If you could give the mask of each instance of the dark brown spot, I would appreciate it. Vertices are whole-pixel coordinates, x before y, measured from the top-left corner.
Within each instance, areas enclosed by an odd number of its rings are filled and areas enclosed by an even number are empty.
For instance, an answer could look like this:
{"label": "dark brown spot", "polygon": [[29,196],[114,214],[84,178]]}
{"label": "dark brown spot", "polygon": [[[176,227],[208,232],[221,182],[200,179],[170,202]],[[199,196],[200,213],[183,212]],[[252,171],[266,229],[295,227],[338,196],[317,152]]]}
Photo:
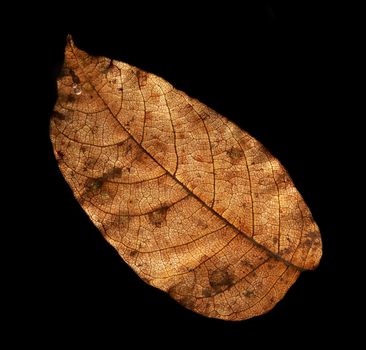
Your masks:
{"label": "dark brown spot", "polygon": [[159,228],[166,224],[166,218],[167,212],[169,208],[167,207],[161,207],[159,209],[148,214],[148,216],[150,223]]}
{"label": "dark brown spot", "polygon": [[86,169],[90,169],[94,167],[97,162],[98,161],[94,158],[87,158],[85,162],[85,167]]}
{"label": "dark brown spot", "polygon": [[191,309],[194,307],[195,303],[195,298],[191,296],[186,296],[182,298],[183,299],[178,300],[180,304],[181,304],[186,307],[186,308]]}
{"label": "dark brown spot", "polygon": [[121,176],[122,174],[122,168],[118,167],[115,167],[113,170],[113,176]]}
{"label": "dark brown spot", "polygon": [[[111,179],[122,174],[122,169],[117,167],[113,168],[108,172],[97,178],[91,178],[86,181],[85,186],[88,192],[97,190],[101,188],[106,181]],[[96,160],[92,158],[89,158],[86,162],[86,166],[95,164]],[[84,171],[86,171],[86,167],[84,167]]]}
{"label": "dark brown spot", "polygon": [[101,176],[100,178],[92,179],[92,181],[90,183],[90,187],[93,191],[94,190],[101,188],[103,184],[103,179]]}
{"label": "dark brown spot", "polygon": [[[305,234],[305,237],[308,238],[303,244],[309,245],[309,248],[312,244],[313,245],[317,247],[320,246],[321,242],[319,236],[319,234],[315,232],[309,232]],[[311,243],[308,242],[310,241]]]}
{"label": "dark brown spot", "polygon": [[76,99],[74,95],[68,95],[66,99],[66,102],[71,103],[75,102]]}
{"label": "dark brown spot", "polygon": [[140,150],[136,153],[135,157],[134,162],[138,162],[144,164],[149,157],[146,153],[141,150]]}
{"label": "dark brown spot", "polygon": [[306,240],[302,242],[302,246],[306,247],[307,248],[311,248],[311,247],[313,243],[314,242],[310,239],[306,239]]}
{"label": "dark brown spot", "polygon": [[[253,165],[259,166],[262,164],[267,162],[271,159],[273,159],[273,158],[266,148],[262,145],[261,144],[258,148],[257,152],[254,154],[253,159]],[[261,167],[260,169],[262,170]]]}
{"label": "dark brown spot", "polygon": [[184,105],[184,107],[180,108],[178,111],[180,117],[184,117],[188,115],[193,110],[193,106],[192,105],[188,103],[189,104]]}
{"label": "dark brown spot", "polygon": [[109,66],[106,67],[103,72],[101,73],[106,74],[108,82],[108,83],[112,88],[117,90],[118,87],[120,87],[119,82],[120,82],[121,74],[120,69],[114,64],[112,60],[111,59]]}
{"label": "dark brown spot", "polygon": [[69,73],[72,79],[73,83],[78,84],[80,83],[80,80],[76,73],[73,71],[75,70],[69,69]]}
{"label": "dark brown spot", "polygon": [[119,216],[118,226],[119,224],[118,228],[127,228],[129,225],[130,221],[130,217],[126,215],[121,215],[123,216]]}
{"label": "dark brown spot", "polygon": [[208,226],[206,222],[201,219],[200,218],[197,222],[197,226],[203,229],[206,229]]}
{"label": "dark brown spot", "polygon": [[59,161],[63,160],[63,159],[65,155],[62,151],[56,151],[57,159]]}
{"label": "dark brown spot", "polygon": [[231,149],[226,152],[229,157],[235,160],[242,158],[244,156],[244,152],[241,148],[231,147]]}
{"label": "dark brown spot", "polygon": [[320,236],[315,232],[309,232],[305,234],[305,236],[315,240],[316,239]]}
{"label": "dark brown spot", "polygon": [[205,298],[213,296],[215,294],[213,290],[208,288],[204,288],[206,289],[203,289],[202,293],[203,297],[207,297]]}
{"label": "dark brown spot", "polygon": [[132,153],[132,145],[130,144],[128,144],[125,151],[125,156],[126,156]]}
{"label": "dark brown spot", "polygon": [[97,194],[101,194],[103,184],[104,184],[103,178],[101,177],[97,178],[91,178],[87,179],[84,186],[85,186],[85,189],[81,196],[83,200],[84,199],[89,199],[96,195]]}
{"label": "dark brown spot", "polygon": [[280,254],[281,255],[285,255],[289,254],[293,252],[293,249],[289,247],[285,247],[287,248],[281,249]]}
{"label": "dark brown spot", "polygon": [[156,91],[152,90],[150,95],[149,100],[152,103],[158,103],[160,99],[161,95],[160,91]]}
{"label": "dark brown spot", "polygon": [[284,172],[283,172],[281,173],[277,176],[276,182],[279,183],[277,184],[283,183],[287,184],[290,180],[288,174]]}
{"label": "dark brown spot", "polygon": [[232,277],[227,270],[216,270],[209,274],[209,282],[211,286],[214,290],[216,292],[221,292],[227,289],[231,286],[232,286],[234,282]]}
{"label": "dark brown spot", "polygon": [[145,86],[147,85],[148,73],[147,73],[143,71],[139,70],[136,72],[137,80],[138,78],[138,83],[140,88]]}
{"label": "dark brown spot", "polygon": [[276,189],[275,184],[271,178],[265,177],[261,177],[263,178],[260,178],[258,182],[259,184],[259,185],[263,186],[267,186],[268,190],[270,190],[270,186],[274,187],[274,189]]}
{"label": "dark brown spot", "polygon": [[199,265],[203,264],[204,263],[208,260],[209,260],[209,257],[207,255],[203,255],[199,260]]}
{"label": "dark brown spot", "polygon": [[132,258],[133,257],[137,255],[138,253],[139,252],[135,250],[131,250],[129,254]]}
{"label": "dark brown spot", "polygon": [[67,117],[63,114],[57,111],[54,111],[53,114],[53,118],[57,119],[58,120],[65,120],[66,118]]}
{"label": "dark brown spot", "polygon": [[193,296],[194,292],[194,289],[196,285],[196,278],[194,273],[190,273],[186,275],[186,278],[183,283],[183,281],[171,286],[168,290],[167,292],[175,299],[181,304],[188,308],[193,308],[196,302],[196,300]]}
{"label": "dark brown spot", "polygon": [[106,180],[112,179],[116,177],[118,177],[122,175],[122,168],[118,167],[115,167],[110,170],[103,175],[103,179]]}
{"label": "dark brown spot", "polygon": [[104,182],[103,177],[98,177],[100,178],[89,178],[85,183],[85,190],[83,194],[83,198],[84,196],[88,196],[92,194],[100,193],[100,191],[99,191],[102,187]]}
{"label": "dark brown spot", "polygon": [[145,120],[147,121],[151,121],[153,118],[153,113],[148,111],[146,111],[145,114]]}
{"label": "dark brown spot", "polygon": [[104,227],[106,232],[114,232],[114,231],[119,229],[119,217],[115,217],[111,220],[105,221],[104,225],[103,223],[103,227]]}
{"label": "dark brown spot", "polygon": [[241,263],[243,267],[247,267],[251,269],[255,268],[254,267],[253,263],[249,261],[245,260],[244,260],[242,261],[241,262]]}
{"label": "dark brown spot", "polygon": [[101,72],[104,74],[108,73],[109,70],[114,66],[113,61],[113,59],[109,59],[111,60],[105,64],[101,69]]}
{"label": "dark brown spot", "polygon": [[268,266],[269,269],[272,270],[275,268],[275,265],[271,263],[269,263]]}
{"label": "dark brown spot", "polygon": [[202,119],[203,120],[204,120],[208,117],[210,116],[205,112],[202,112],[200,115]]}

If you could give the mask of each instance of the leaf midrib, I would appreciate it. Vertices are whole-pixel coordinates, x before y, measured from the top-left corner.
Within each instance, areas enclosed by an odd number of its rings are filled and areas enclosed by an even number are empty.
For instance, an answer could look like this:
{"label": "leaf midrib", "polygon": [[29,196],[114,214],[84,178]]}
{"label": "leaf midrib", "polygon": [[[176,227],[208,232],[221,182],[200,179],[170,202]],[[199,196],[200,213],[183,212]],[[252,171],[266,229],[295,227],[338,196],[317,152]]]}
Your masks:
{"label": "leaf midrib", "polygon": [[[210,212],[219,219],[221,220],[229,227],[240,234],[252,243],[259,248],[263,250],[268,254],[288,266],[295,268],[301,272],[307,270],[294,264],[281,257],[279,254],[275,253],[268,248],[259,243],[253,238],[235,226],[211,207],[206,204],[203,200],[194,193],[184,184],[172,174],[159,162],[144,148],[142,144],[138,142],[134,136],[126,129],[122,123],[118,120],[102,97],[91,82],[88,76],[79,62],[78,54],[74,52],[74,44],[69,42],[70,47],[78,65],[84,74],[88,79],[88,81],[97,95],[106,107],[112,116],[121,127],[141,149],[147,155],[158,165],[175,181],[190,195],[194,198]],[[139,68],[135,67],[136,69],[140,70]],[[188,100],[187,103],[191,103]]]}

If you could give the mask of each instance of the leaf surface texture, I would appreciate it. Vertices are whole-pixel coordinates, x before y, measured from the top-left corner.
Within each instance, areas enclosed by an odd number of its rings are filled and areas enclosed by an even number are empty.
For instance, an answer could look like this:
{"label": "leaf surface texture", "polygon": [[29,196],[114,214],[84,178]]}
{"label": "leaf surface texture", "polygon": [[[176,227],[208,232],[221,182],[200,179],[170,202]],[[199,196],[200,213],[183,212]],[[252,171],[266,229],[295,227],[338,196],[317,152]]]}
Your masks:
{"label": "leaf surface texture", "polygon": [[65,52],[65,63],[58,81],[58,98],[51,121],[51,138],[60,169],[79,203],[110,244],[144,281],[168,293],[182,305],[205,316],[231,320],[242,320],[267,312],[281,299],[303,270],[313,269],[318,265],[322,252],[320,233],[307,206],[283,166],[265,149],[263,145],[237,126],[202,103],[186,95],[161,78],[130,65],[103,57],[93,57],[78,49],[69,36]]}

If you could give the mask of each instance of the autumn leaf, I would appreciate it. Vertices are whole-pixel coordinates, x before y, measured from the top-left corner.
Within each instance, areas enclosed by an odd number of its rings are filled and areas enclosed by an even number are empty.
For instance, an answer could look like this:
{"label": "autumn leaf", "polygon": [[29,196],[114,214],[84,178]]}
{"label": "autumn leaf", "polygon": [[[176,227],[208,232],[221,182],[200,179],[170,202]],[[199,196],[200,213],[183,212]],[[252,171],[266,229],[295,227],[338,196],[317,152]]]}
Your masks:
{"label": "autumn leaf", "polygon": [[237,126],[205,105],[176,89],[163,79],[122,62],[103,57],[93,57],[78,49],[69,36],[65,52],[65,63],[58,81],[58,98],[51,121],[51,138],[60,169],[78,201],[105,238],[144,281],[168,293],[182,305],[202,315],[229,320],[242,320],[267,312],[283,297],[302,271],[316,268],[323,251],[319,230],[308,208],[283,167],[259,142]]}

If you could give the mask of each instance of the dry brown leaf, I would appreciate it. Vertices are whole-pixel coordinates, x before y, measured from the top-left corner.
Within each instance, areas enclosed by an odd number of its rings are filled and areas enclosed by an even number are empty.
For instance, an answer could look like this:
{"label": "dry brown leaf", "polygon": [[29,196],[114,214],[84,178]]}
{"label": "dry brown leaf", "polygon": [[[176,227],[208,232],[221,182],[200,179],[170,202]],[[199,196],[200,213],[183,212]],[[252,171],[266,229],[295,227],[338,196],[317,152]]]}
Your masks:
{"label": "dry brown leaf", "polygon": [[320,232],[309,210],[282,165],[259,142],[225,118],[198,101],[191,98],[162,79],[130,65],[103,57],[93,57],[78,49],[69,36],[65,54],[65,64],[58,82],[58,98],[51,122],[51,138],[60,169],[82,207],[107,240],[144,281],[168,293],[182,305],[202,315],[229,320],[242,320],[267,312],[281,299],[303,270],[314,269],[319,262],[322,252]]}

